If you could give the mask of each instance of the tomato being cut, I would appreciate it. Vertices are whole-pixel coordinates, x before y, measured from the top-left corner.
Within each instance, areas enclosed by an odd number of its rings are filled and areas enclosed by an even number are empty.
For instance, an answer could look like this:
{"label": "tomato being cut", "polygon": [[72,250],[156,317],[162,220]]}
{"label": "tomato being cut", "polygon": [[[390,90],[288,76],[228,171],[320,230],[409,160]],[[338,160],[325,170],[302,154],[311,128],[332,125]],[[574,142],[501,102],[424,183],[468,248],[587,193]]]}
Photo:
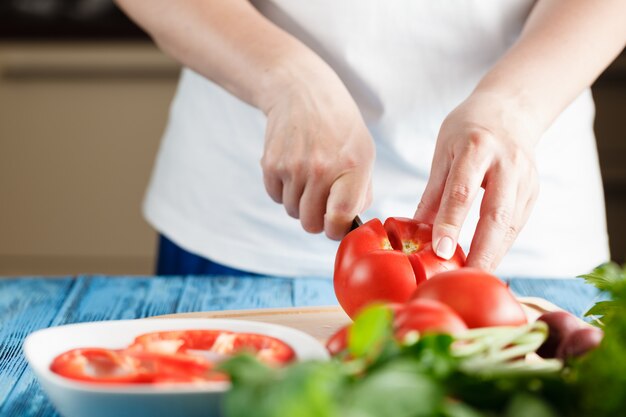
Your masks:
{"label": "tomato being cut", "polygon": [[194,383],[224,381],[228,379],[226,375],[214,369],[214,362],[221,360],[240,352],[248,352],[267,364],[274,365],[282,365],[295,360],[295,353],[289,345],[273,337],[264,335],[216,330],[184,330],[148,333],[137,337],[129,347],[124,349],[81,348],[68,351],[56,357],[50,367],[51,371],[68,378],[81,381],[105,384],[144,383]]}
{"label": "tomato being cut", "polygon": [[412,299],[426,299],[439,301],[451,307],[461,318],[469,328],[475,328],[495,326],[515,326],[527,323],[527,319],[523,309],[505,284],[495,276],[476,268],[463,268],[453,271],[445,272],[437,275],[417,287]]}
{"label": "tomato being cut", "polygon": [[432,249],[432,227],[407,218],[390,217],[383,224],[377,219],[371,220],[351,232],[342,240],[336,256],[334,274],[334,289],[339,302],[346,313],[352,318],[365,306],[374,302],[406,302],[415,290],[417,285],[438,273],[463,267],[465,260],[465,255],[458,244],[454,256],[449,260],[439,258]]}

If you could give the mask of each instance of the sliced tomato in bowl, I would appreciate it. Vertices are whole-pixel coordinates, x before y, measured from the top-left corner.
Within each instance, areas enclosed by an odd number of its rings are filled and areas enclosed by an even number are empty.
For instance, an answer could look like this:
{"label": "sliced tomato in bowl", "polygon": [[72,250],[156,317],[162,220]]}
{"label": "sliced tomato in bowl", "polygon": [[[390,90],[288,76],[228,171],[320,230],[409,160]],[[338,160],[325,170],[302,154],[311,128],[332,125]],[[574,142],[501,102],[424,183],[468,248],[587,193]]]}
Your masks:
{"label": "sliced tomato in bowl", "polygon": [[150,332],[136,337],[131,345],[123,349],[87,348],[74,349],[63,353],[54,358],[50,366],[51,371],[64,377],[80,381],[105,384],[144,383],[185,383],[223,381],[228,379],[226,375],[215,370],[215,363],[242,352],[250,353],[266,364],[280,366],[295,360],[295,352],[288,344],[276,338],[267,335],[205,329]]}
{"label": "sliced tomato in bowl", "polygon": [[221,330],[182,330],[180,331],[170,331],[147,333],[136,338],[129,348],[131,350],[165,354],[181,354],[198,355],[210,358],[216,358],[228,356],[243,352],[250,353],[262,361],[269,364],[284,364],[295,360],[295,353],[289,345],[278,339],[267,335],[233,332]]}
{"label": "sliced tomato in bowl", "polygon": [[66,352],[56,357],[51,364],[50,368],[53,372],[68,378],[88,382],[108,383],[112,384],[149,382],[149,378],[142,369],[140,359],[128,354],[123,351],[99,348],[78,348]]}

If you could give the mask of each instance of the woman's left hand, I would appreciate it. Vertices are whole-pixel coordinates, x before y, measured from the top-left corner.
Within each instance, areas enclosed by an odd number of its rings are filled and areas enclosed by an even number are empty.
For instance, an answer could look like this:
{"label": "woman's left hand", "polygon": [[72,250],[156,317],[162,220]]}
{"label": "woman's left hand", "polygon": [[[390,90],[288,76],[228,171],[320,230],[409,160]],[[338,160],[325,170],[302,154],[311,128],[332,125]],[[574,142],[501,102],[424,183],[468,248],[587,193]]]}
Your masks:
{"label": "woman's left hand", "polygon": [[540,135],[537,129],[521,116],[525,113],[515,105],[515,101],[487,93],[475,93],[448,115],[441,127],[438,137],[429,180],[414,217],[419,221],[433,224],[433,246],[438,256],[448,259],[453,255],[461,228],[481,186],[485,190],[480,209],[480,217],[467,258],[467,265],[493,271],[512,244],[525,224],[538,194],[538,177],[534,159],[534,146]]}

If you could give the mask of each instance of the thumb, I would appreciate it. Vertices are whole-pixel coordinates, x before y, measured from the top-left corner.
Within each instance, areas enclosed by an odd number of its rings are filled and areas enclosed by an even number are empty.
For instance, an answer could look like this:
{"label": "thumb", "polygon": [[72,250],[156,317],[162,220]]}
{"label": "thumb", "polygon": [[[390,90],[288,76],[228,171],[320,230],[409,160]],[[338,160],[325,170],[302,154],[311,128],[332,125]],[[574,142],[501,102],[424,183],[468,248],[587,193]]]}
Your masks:
{"label": "thumb", "polygon": [[362,172],[349,172],[338,177],[332,185],[327,202],[326,213],[324,217],[324,229],[327,236],[332,239],[339,240],[347,233],[354,218],[365,207],[368,197],[368,190],[370,182],[369,175]]}

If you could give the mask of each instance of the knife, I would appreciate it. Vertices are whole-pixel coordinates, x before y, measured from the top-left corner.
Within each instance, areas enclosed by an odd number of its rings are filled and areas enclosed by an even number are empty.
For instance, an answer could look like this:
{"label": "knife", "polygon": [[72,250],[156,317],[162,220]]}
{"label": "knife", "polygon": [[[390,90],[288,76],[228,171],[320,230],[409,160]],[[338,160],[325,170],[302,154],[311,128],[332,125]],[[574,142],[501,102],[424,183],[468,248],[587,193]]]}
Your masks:
{"label": "knife", "polygon": [[353,231],[354,230],[363,224],[363,222],[357,214],[354,218],[349,231]]}

